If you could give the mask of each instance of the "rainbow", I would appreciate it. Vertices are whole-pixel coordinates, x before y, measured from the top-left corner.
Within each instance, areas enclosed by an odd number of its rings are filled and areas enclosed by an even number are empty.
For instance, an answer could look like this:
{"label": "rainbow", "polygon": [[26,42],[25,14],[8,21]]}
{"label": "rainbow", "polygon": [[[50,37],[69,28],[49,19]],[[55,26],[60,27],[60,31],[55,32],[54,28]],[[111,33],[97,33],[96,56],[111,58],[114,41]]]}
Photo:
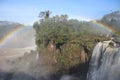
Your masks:
{"label": "rainbow", "polygon": [[[6,35],[0,39],[0,48],[4,45],[9,41],[10,41],[10,39],[14,37],[16,34],[17,36],[17,32],[18,33],[23,30],[24,30],[25,27],[21,26],[19,26],[17,27]],[[111,27],[102,23],[99,21],[93,20],[95,21],[90,21],[97,25],[101,28],[106,29],[108,31],[112,33],[115,33],[117,31],[115,30]]]}
{"label": "rainbow", "polygon": [[8,33],[0,39],[0,48],[4,45],[9,41],[10,41],[10,39],[14,37],[16,34],[22,30],[23,30],[24,27],[22,26],[17,26],[17,27]]}
{"label": "rainbow", "polygon": [[96,20],[92,20],[94,21],[90,21],[97,25],[101,28],[102,28],[110,32],[111,33],[115,33],[116,31],[116,30],[112,28],[112,27],[102,23],[102,22]]}

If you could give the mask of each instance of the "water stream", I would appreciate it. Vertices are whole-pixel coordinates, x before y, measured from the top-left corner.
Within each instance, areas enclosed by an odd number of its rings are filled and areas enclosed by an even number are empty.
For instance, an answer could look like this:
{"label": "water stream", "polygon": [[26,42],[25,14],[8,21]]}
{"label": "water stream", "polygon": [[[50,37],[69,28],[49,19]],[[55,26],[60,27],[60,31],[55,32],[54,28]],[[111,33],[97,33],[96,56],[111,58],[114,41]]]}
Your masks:
{"label": "water stream", "polygon": [[109,41],[105,41],[103,42],[99,42],[95,47],[93,51],[92,58],[91,58],[89,70],[87,76],[87,80],[120,80],[120,48],[118,44],[117,46],[117,43]]}

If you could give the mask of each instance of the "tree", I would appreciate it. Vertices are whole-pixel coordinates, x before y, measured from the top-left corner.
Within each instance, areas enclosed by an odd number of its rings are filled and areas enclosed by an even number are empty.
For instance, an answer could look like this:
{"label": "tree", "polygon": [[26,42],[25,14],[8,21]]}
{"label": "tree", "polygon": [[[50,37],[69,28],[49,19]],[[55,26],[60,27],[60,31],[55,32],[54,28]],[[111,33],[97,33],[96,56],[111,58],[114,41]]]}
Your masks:
{"label": "tree", "polygon": [[44,19],[48,19],[50,16],[51,12],[48,10],[44,11],[41,11],[39,14],[39,18]]}
{"label": "tree", "polygon": [[39,23],[37,21],[33,24],[33,28],[34,28],[37,33],[40,27]]}

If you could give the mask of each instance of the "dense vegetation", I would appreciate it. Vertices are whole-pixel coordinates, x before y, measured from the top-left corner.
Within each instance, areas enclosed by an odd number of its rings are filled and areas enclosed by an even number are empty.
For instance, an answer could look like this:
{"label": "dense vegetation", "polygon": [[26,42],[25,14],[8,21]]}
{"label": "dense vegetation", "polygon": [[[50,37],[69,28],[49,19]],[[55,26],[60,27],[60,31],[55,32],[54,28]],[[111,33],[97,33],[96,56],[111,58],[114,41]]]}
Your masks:
{"label": "dense vegetation", "polygon": [[[92,51],[96,43],[103,40],[106,40],[105,33],[105,31],[103,30],[97,29],[91,22],[79,21],[75,19],[68,19],[68,15],[58,15],[51,17],[50,16],[49,11],[44,11],[46,12],[41,12],[40,17],[40,21],[35,22],[33,26],[36,31],[36,42],[37,48],[39,52],[40,53],[44,53],[45,57],[45,59],[46,63],[51,65],[53,66],[55,71],[60,71],[61,73],[65,73],[78,72],[85,73],[87,72],[88,64],[90,58],[92,53]],[[77,68],[79,65],[79,69]],[[53,64],[55,65],[52,65]]]}

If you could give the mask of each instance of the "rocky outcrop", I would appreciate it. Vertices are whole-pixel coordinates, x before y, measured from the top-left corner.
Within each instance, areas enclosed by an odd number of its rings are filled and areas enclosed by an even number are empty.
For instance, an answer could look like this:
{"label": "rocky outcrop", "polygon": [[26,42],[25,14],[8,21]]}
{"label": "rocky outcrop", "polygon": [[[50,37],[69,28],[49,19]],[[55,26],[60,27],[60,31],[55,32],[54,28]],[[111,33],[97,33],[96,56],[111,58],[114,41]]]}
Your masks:
{"label": "rocky outcrop", "polygon": [[120,11],[115,11],[117,12],[113,12],[104,16],[101,20],[101,22],[105,23],[106,24],[119,31],[120,31]]}

